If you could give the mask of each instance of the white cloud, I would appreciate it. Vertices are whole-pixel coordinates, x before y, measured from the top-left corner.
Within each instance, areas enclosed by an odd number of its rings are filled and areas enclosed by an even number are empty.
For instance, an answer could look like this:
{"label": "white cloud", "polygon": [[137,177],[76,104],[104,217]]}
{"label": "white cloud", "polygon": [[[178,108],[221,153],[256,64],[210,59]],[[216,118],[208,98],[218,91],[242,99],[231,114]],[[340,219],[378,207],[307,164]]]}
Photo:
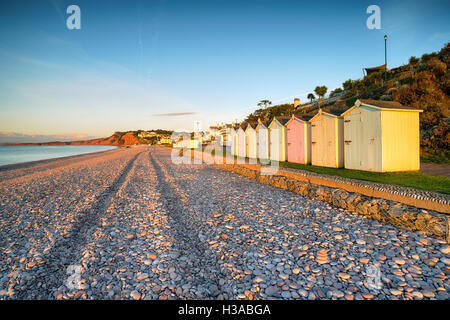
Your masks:
{"label": "white cloud", "polygon": [[97,137],[90,136],[86,134],[80,133],[67,134],[57,135],[49,135],[31,134],[27,134],[14,132],[10,132],[0,131],[0,144],[11,143],[39,143],[44,142],[63,141],[67,141],[86,140],[95,138]]}

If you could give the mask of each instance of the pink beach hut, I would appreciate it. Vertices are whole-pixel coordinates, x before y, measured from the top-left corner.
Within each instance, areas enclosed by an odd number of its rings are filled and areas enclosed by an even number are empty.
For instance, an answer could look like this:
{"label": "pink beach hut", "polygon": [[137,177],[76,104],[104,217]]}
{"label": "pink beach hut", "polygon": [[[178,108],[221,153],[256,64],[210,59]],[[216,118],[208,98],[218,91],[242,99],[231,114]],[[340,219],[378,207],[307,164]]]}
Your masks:
{"label": "pink beach hut", "polygon": [[302,119],[300,119],[292,115],[291,119],[286,123],[287,133],[287,150],[288,148],[287,156],[288,162],[303,164],[307,164],[311,163],[311,125],[306,117]]}

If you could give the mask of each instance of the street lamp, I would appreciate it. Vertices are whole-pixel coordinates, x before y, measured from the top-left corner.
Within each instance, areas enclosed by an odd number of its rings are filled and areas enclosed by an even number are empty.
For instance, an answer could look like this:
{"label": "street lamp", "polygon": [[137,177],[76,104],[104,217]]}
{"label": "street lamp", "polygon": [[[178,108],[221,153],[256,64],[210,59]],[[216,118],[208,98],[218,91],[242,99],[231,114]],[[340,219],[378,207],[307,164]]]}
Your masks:
{"label": "street lamp", "polygon": [[385,80],[386,82],[387,72],[387,35],[384,35],[385,45]]}

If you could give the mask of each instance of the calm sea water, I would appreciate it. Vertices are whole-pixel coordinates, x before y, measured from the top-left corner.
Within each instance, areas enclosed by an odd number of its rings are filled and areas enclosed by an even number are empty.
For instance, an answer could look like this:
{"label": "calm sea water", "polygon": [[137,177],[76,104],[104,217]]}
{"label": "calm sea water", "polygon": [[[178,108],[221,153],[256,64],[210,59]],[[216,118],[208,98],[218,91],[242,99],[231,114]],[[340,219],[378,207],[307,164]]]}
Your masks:
{"label": "calm sea water", "polygon": [[3,165],[19,163],[40,160],[64,157],[68,156],[84,154],[114,149],[117,147],[111,146],[98,146],[94,145],[90,146],[78,146],[73,145],[69,146],[0,146],[0,166]]}

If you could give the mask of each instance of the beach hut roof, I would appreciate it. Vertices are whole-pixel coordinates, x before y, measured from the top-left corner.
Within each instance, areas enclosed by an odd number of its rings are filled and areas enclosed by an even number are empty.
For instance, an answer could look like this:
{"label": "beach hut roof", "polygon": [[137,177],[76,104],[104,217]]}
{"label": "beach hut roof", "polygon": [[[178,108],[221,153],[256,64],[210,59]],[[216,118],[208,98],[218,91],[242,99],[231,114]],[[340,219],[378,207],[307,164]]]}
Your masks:
{"label": "beach hut roof", "polygon": [[302,116],[298,117],[293,114],[291,118],[287,121],[285,125],[287,126],[287,125],[293,121],[307,122],[313,117],[309,116]]}
{"label": "beach hut roof", "polygon": [[258,123],[256,127],[255,128],[255,129],[259,126],[261,125],[266,128],[268,128],[268,127],[270,123],[269,121],[262,121],[259,119],[258,118]]}
{"label": "beach hut roof", "polygon": [[423,110],[417,109],[412,107],[406,106],[394,101],[387,101],[367,99],[360,99],[356,101],[354,106],[343,113],[342,116],[344,116],[350,113],[361,105],[367,106],[373,108],[380,110],[391,110],[402,111],[419,112],[423,112]]}
{"label": "beach hut roof", "polygon": [[304,121],[310,121],[311,120],[313,116],[309,116],[303,115],[304,116],[300,116],[299,118]]}
{"label": "beach hut roof", "polygon": [[276,121],[282,125],[284,126],[291,118],[292,117],[274,117],[270,122],[269,127],[273,125],[272,124]]}
{"label": "beach hut roof", "polygon": [[256,128],[258,124],[259,123],[247,123],[247,125],[245,130],[246,132],[249,128],[256,129]]}
{"label": "beach hut roof", "polygon": [[247,122],[243,122],[238,125],[238,129],[241,128],[245,131],[247,128],[248,124]]}
{"label": "beach hut roof", "polygon": [[320,111],[309,120],[311,122],[316,120],[319,116],[323,114],[323,115],[327,115],[334,118],[340,118],[342,116],[340,112],[335,111],[325,112],[321,109],[318,110]]}

